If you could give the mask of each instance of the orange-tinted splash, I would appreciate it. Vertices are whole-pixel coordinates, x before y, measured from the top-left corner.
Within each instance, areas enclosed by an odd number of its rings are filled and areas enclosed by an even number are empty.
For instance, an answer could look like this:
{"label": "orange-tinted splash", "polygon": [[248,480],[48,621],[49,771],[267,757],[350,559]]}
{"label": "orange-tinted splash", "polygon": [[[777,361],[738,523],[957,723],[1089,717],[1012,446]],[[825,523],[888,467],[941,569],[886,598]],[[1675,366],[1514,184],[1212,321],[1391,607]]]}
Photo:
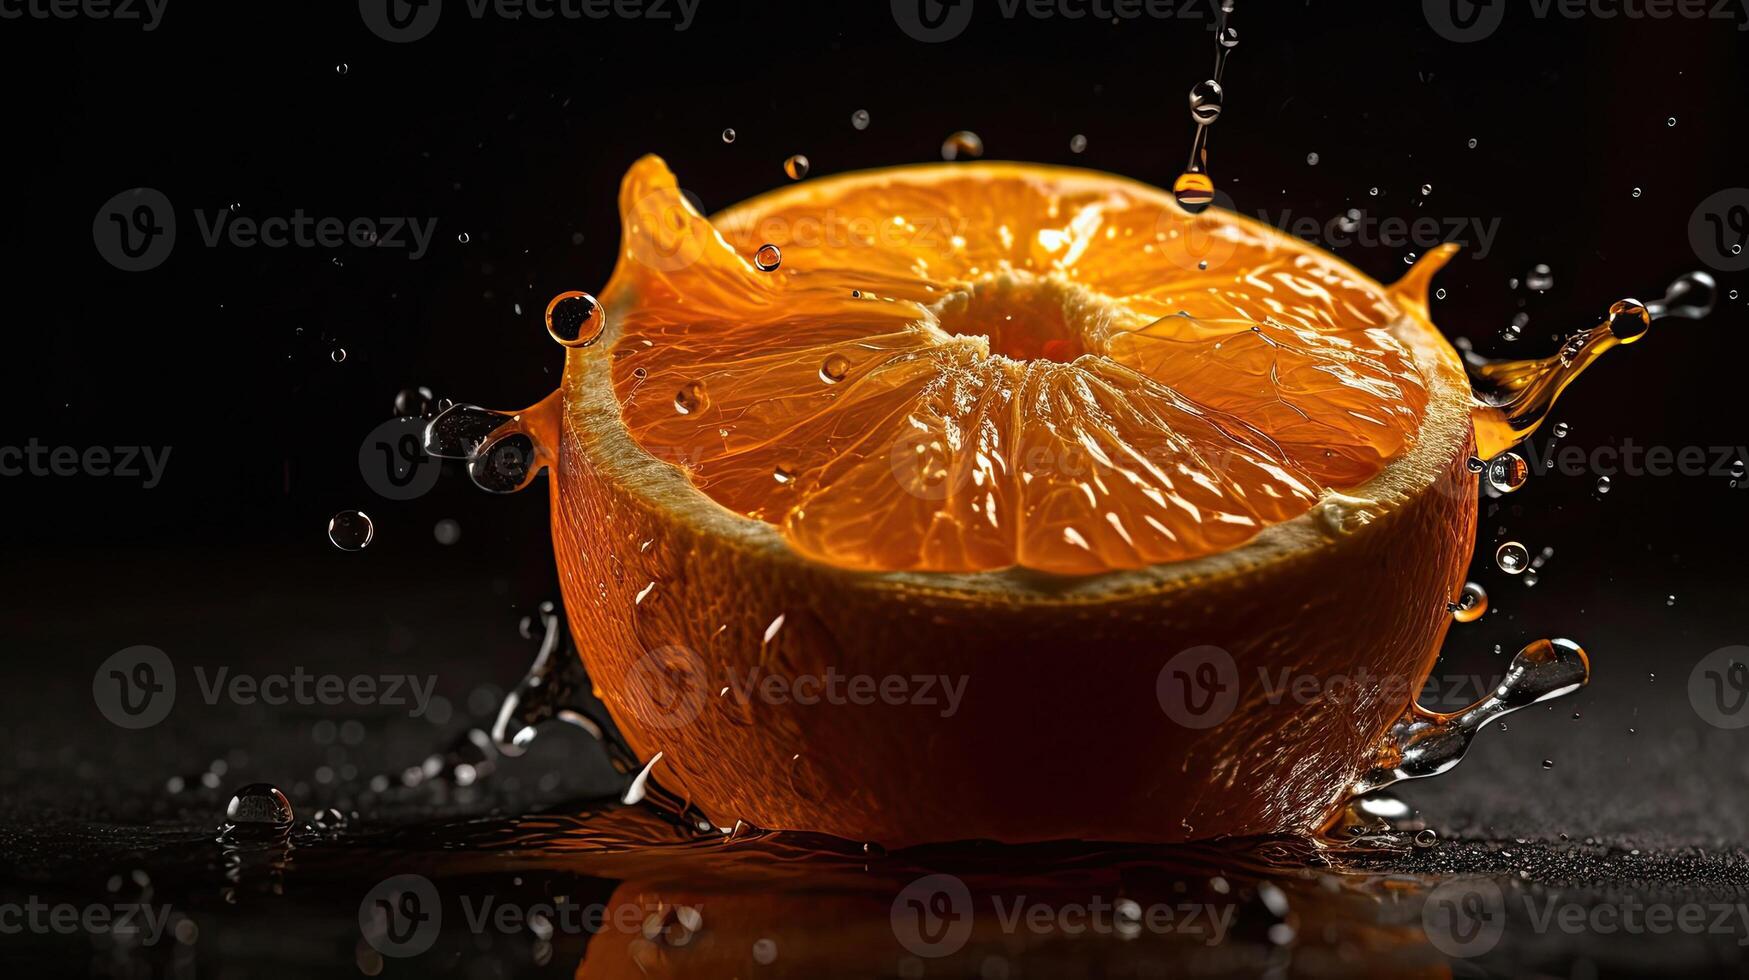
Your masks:
{"label": "orange-tinted splash", "polygon": [[[1409,351],[1387,328],[1404,314],[1394,297],[1331,257],[1266,227],[1218,210],[1191,216],[1158,190],[1100,174],[998,164],[913,168],[884,177],[808,183],[729,214],[715,228],[691,207],[660,160],[645,157],[627,175],[621,201],[625,232],[621,261],[602,299],[616,318],[613,377],[627,427],[648,451],[685,467],[697,485],[725,507],[777,525],[799,551],[843,567],[973,571],[1018,565],[1063,574],[1142,566],[1220,552],[1307,510],[1331,489],[1351,489],[1370,479],[1411,442],[1429,397]],[[764,273],[751,260],[766,243],[781,249],[781,266]]]}

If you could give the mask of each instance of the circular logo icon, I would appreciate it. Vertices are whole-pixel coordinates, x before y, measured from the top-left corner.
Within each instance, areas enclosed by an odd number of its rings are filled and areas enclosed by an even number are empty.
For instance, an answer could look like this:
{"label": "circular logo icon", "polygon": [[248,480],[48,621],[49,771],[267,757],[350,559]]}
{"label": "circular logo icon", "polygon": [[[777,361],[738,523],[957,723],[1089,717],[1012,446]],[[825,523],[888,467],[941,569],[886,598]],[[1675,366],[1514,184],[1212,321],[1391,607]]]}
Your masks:
{"label": "circular logo icon", "polygon": [[703,217],[703,209],[695,196],[683,190],[659,189],[641,196],[631,209],[626,241],[630,256],[635,260],[659,272],[674,272],[690,267],[703,256],[716,232]]}
{"label": "circular logo icon", "polygon": [[1482,40],[1492,35],[1502,25],[1505,15],[1506,0],[1423,0],[1424,15],[1434,31],[1446,40],[1458,43],[1468,43]]}
{"label": "circular logo icon", "polygon": [[1447,956],[1465,958],[1482,955],[1493,949],[1503,936],[1506,924],[1505,901],[1499,885],[1487,878],[1466,878],[1445,882],[1430,892],[1422,908],[1423,928],[1431,944]]}
{"label": "circular logo icon", "polygon": [[964,486],[971,474],[971,466],[957,464],[946,431],[913,417],[907,420],[906,428],[894,442],[889,453],[889,464],[892,474],[906,493],[921,500],[942,501]]}
{"label": "circular logo icon", "polygon": [[1219,646],[1206,645],[1185,649],[1169,660],[1156,677],[1156,696],[1163,710],[1174,722],[1186,728],[1200,730],[1218,726],[1229,718],[1237,706],[1239,695],[1238,668],[1232,656]]}
{"label": "circular logo icon", "polygon": [[98,210],[93,222],[93,238],[98,253],[109,263],[122,271],[139,272],[156,268],[167,259],[174,245],[176,226],[174,209],[165,194],[150,188],[136,188],[116,194]]}
{"label": "circular logo icon", "polygon": [[1204,271],[1217,270],[1226,264],[1237,252],[1239,228],[1214,212],[1218,210],[1235,211],[1234,201],[1223,191],[1218,189],[1213,192],[1208,208],[1194,213],[1170,206],[1161,209],[1155,223],[1159,251],[1173,264],[1186,271]]}
{"label": "circular logo icon", "polygon": [[152,727],[165,719],[175,703],[176,684],[172,662],[162,650],[148,645],[138,645],[121,650],[104,660],[94,674],[92,687],[95,704],[106,719],[121,728],[135,730]]}
{"label": "circular logo icon", "polygon": [[1711,268],[1725,272],[1738,272],[1749,268],[1749,188],[1729,188],[1714,193],[1700,203],[1691,216],[1689,226],[1691,245],[1697,257]]}
{"label": "circular logo icon", "polygon": [[1690,673],[1688,692],[1694,710],[1705,722],[1722,729],[1738,729],[1749,725],[1749,646],[1727,646],[1715,650],[1699,661]]}
{"label": "circular logo icon", "polygon": [[366,26],[379,37],[392,43],[408,43],[427,37],[435,27],[442,13],[442,0],[360,0],[359,7],[361,17]]}
{"label": "circular logo icon", "polygon": [[966,28],[972,16],[973,0],[891,0],[891,9],[896,23],[905,34],[916,40],[927,43],[945,42],[959,36]]}
{"label": "circular logo icon", "polygon": [[675,645],[661,647],[650,651],[633,663],[628,670],[628,677],[642,696],[636,709],[640,722],[666,730],[684,727],[697,719],[709,697],[707,671],[701,658],[687,647]]}
{"label": "circular logo icon", "polygon": [[441,930],[442,913],[441,902],[435,885],[426,877],[416,874],[402,874],[383,880],[368,892],[359,906],[358,919],[361,932],[368,944],[384,956],[398,958],[416,956],[429,950],[435,943]]}
{"label": "circular logo icon", "polygon": [[890,923],[894,934],[901,946],[910,953],[923,958],[938,958],[952,955],[964,947],[970,938],[973,928],[974,912],[971,894],[964,882],[954,875],[935,874],[918,878],[903,888],[893,901],[890,911]]}
{"label": "circular logo icon", "polygon": [[366,436],[359,449],[358,459],[361,475],[371,489],[386,499],[400,501],[415,499],[429,492],[436,485],[441,469],[439,461],[428,455],[424,448],[425,419],[414,417],[391,418],[377,426]]}

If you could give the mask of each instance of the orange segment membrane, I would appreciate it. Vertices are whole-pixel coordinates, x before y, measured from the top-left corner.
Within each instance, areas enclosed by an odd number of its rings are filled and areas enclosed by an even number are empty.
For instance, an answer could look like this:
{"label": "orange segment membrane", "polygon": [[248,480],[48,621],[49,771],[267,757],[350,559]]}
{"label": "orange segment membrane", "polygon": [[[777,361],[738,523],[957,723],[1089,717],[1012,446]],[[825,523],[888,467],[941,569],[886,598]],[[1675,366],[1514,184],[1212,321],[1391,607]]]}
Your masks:
{"label": "orange segment membrane", "polygon": [[[1121,179],[1084,172],[994,164],[902,169],[877,178],[807,184],[736,210],[716,227],[692,208],[661,161],[649,156],[635,164],[622,187],[623,254],[603,299],[618,318],[612,375],[626,427],[645,450],[684,469],[696,486],[726,508],[776,526],[797,551],[837,566],[873,570],[976,571],[1016,566],[1069,575],[1138,567],[1219,553],[1306,511],[1328,492],[1361,486],[1409,445],[1428,398],[1409,351],[1386,328],[1404,314],[1382,288],[1313,248],[1221,210],[1188,215],[1165,194]],[[778,268],[761,272],[752,259],[768,243],[782,252]]]}

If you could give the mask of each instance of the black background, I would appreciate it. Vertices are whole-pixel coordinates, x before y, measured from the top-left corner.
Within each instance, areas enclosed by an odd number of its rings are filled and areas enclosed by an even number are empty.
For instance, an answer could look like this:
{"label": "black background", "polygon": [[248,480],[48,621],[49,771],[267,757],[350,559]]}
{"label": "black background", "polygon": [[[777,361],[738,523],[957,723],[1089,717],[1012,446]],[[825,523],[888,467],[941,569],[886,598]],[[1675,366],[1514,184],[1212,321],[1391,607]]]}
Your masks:
{"label": "black background", "polygon": [[[9,202],[0,225],[7,293],[3,444],[173,447],[161,487],[118,478],[2,478],[4,736],[20,756],[10,791],[73,808],[124,753],[89,703],[90,670],[119,648],[149,642],[177,656],[240,664],[443,665],[441,689],[459,704],[477,684],[513,681],[529,655],[512,624],[554,586],[544,492],[489,498],[456,472],[411,504],[376,498],[357,469],[358,445],[406,385],[501,409],[531,404],[553,388],[562,359],[539,319],[553,293],[603,286],[617,249],[616,183],[639,154],[660,153],[710,211],[780,184],[784,157],[805,152],[815,175],[936,158],[948,132],[976,130],[993,158],[1088,166],[1167,186],[1183,164],[1190,134],[1184,94],[1213,60],[1207,3],[1178,20],[1007,20],[986,0],[959,39],[926,45],[904,35],[884,2],[703,2],[696,22],[473,20],[456,0],[428,39],[392,45],[366,30],[355,4],[201,4],[172,0],[158,30],[94,21],[0,20]],[[1491,251],[1461,254],[1439,278],[1438,322],[1490,353],[1544,354],[1624,294],[1652,298],[1674,275],[1699,266],[1687,230],[1694,207],[1715,190],[1748,184],[1741,131],[1749,101],[1749,20],[1535,19],[1516,3],[1494,36],[1466,45],[1441,38],[1416,2],[1246,3],[1210,167],[1240,211],[1331,220],[1353,206],[1372,216],[1500,221]],[[1478,553],[1504,536],[1556,549],[1534,589],[1476,562],[1498,612],[1455,633],[1445,671],[1493,675],[1525,638],[1569,634],[1591,649],[1598,679],[1585,695],[1481,740],[1475,759],[1419,796],[1440,826],[1494,833],[1617,832],[1690,842],[1744,840],[1742,739],[1700,722],[1685,698],[1689,668],[1711,649],[1749,641],[1742,605],[1749,492],[1721,476],[1617,477],[1607,498],[1594,494],[1595,476],[1546,476],[1484,510]],[[1591,370],[1557,411],[1575,445],[1741,446],[1749,442],[1742,399],[1746,304],[1724,298],[1709,321],[1662,326]],[[437,219],[436,237],[420,261],[394,250],[205,246],[193,215],[235,204],[243,215]],[[180,233],[170,260],[151,272],[121,273],[93,248],[92,215],[118,191],[158,188],[176,206]],[[342,554],[325,540],[328,517],[350,507],[371,512],[378,539],[366,552]],[[1387,282],[1405,270],[1404,248],[1348,246],[1339,254]],[[252,741],[194,716],[174,735],[219,746]],[[1508,285],[1539,262],[1551,266],[1555,286],[1542,296]],[[109,778],[155,784],[176,764],[145,761]],[[431,533],[438,518],[460,521],[462,541],[446,548]],[[69,744],[89,770],[41,771]],[[1508,345],[1500,331],[1520,309],[1531,315],[1524,338]]]}

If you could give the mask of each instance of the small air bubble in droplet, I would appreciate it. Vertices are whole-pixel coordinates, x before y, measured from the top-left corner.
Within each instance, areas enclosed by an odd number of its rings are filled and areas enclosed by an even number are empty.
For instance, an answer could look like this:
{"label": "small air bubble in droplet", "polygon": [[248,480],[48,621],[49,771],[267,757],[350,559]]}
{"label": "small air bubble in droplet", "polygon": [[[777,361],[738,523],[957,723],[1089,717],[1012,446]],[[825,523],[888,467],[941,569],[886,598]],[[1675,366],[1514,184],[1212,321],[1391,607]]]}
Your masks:
{"label": "small air bubble in droplet", "polygon": [[870,124],[871,118],[867,110],[859,109],[852,113],[851,120],[853,127],[857,130],[866,130]]}
{"label": "small air bubble in droplet", "polygon": [[1198,265],[1199,271],[1207,271],[1209,266],[1207,260],[1199,260]]}
{"label": "small air bubble in droplet", "polygon": [[833,354],[826,357],[820,369],[820,376],[823,381],[829,384],[835,384],[844,380],[850,369],[850,362],[843,355]]}
{"label": "small air bubble in droplet", "polygon": [[775,271],[781,264],[782,257],[781,250],[775,245],[768,243],[761,246],[757,251],[754,258],[754,264],[760,271],[767,272]]}
{"label": "small air bubble in droplet", "polygon": [[1087,144],[1087,138],[1083,135],[1077,134],[1072,136],[1069,142],[1069,148],[1072,153],[1080,154],[1085,151]]}
{"label": "small air bubble in droplet", "polygon": [[807,157],[801,154],[796,154],[787,158],[783,165],[784,172],[791,180],[800,180],[806,177],[809,171],[810,163]]}
{"label": "small air bubble in droplet", "polygon": [[950,161],[962,158],[971,159],[980,158],[984,152],[984,143],[976,133],[963,130],[952,134],[942,143],[941,154],[943,160]]}
{"label": "small air bubble in droplet", "polygon": [[731,144],[735,141],[737,136],[736,131],[732,128],[725,128],[721,134],[722,141],[726,144]]}
{"label": "small air bubble in droplet", "polygon": [[1522,543],[1515,541],[1509,541],[1502,544],[1497,548],[1495,556],[1497,566],[1503,571],[1509,574],[1516,575],[1522,574],[1529,565],[1529,555],[1528,550]]}
{"label": "small air bubble in droplet", "polygon": [[374,537],[374,525],[370,517],[362,511],[340,511],[332,517],[328,526],[328,537],[335,546],[345,551],[359,551],[369,546]]}
{"label": "small air bubble in droplet", "polygon": [[1493,488],[1502,493],[1515,492],[1525,484],[1529,475],[1529,466],[1523,458],[1515,453],[1509,451],[1500,454],[1488,463],[1487,478]]}
{"label": "small air bubble in droplet", "polygon": [[702,410],[708,402],[705,387],[702,382],[694,381],[685,384],[677,391],[674,402],[677,411],[681,414],[693,414]]}

